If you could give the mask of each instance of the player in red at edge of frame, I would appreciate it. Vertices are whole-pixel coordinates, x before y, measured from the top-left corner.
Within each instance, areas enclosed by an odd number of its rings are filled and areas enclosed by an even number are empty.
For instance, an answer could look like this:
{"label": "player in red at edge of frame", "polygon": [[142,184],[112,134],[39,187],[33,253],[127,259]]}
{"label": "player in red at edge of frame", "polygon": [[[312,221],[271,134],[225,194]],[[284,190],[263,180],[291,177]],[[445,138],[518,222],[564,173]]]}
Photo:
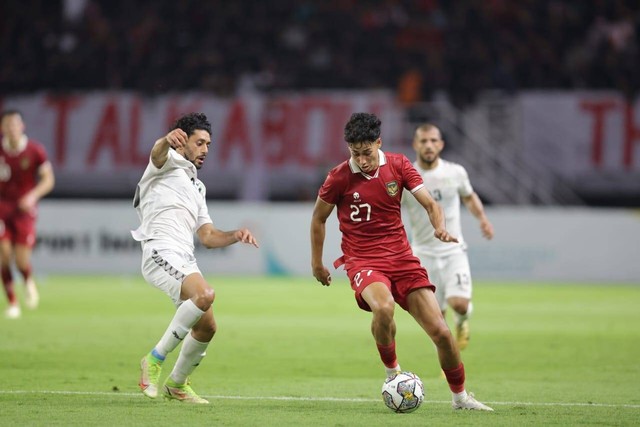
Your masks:
{"label": "player in red at edge of frame", "polygon": [[12,271],[12,264],[15,260],[15,266],[22,276],[25,284],[25,306],[34,310],[39,304],[39,295],[33,276],[31,260],[32,250],[36,241],[37,204],[40,199],[52,191],[55,183],[54,173],[44,148],[41,144],[27,137],[25,133],[25,124],[21,113],[16,110],[5,110],[0,117],[2,139],[0,147],[0,264],[2,281],[9,305],[4,313],[6,318],[15,319],[21,317],[21,309],[14,288],[14,281]]}
{"label": "player in red at edge of frame", "polygon": [[434,235],[443,242],[458,242],[446,231],[442,210],[425,188],[422,177],[404,155],[382,152],[381,121],[372,113],[354,113],[345,126],[344,135],[351,157],[331,170],[319,191],[311,222],[312,271],[315,278],[324,286],[330,286],[331,276],[322,259],[327,219],[336,206],[342,240],[341,245],[343,256],[334,262],[334,268],[344,265],[359,308],[372,312],[371,330],[388,377],[401,370],[396,354],[394,310],[396,303],[409,312],[435,344],[440,364],[452,393],[452,408],[490,411],[494,410],[476,400],[465,388],[465,371],[457,345],[443,317],[434,293],[436,287],[430,282],[426,271],[412,252],[401,218],[401,196],[405,187],[424,208],[434,229]]}

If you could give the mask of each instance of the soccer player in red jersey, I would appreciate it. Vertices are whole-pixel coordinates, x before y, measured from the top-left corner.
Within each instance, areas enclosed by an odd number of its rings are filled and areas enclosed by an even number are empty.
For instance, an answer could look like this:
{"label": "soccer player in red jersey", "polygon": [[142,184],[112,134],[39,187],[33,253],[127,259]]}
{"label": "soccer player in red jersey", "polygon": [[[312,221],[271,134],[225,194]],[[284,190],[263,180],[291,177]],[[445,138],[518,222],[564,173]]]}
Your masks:
{"label": "soccer player in red jersey", "polygon": [[453,409],[493,410],[479,401],[465,391],[465,371],[456,343],[443,317],[434,293],[435,286],[430,282],[426,271],[412,252],[401,220],[401,197],[404,189],[408,190],[424,208],[434,229],[434,236],[444,242],[458,242],[446,231],[442,210],[425,188],[422,177],[404,155],[380,151],[382,144],[380,136],[381,121],[372,113],[354,113],[346,125],[344,132],[351,158],[332,169],[320,189],[312,216],[311,227],[312,270],[315,278],[325,287],[331,284],[330,272],[322,262],[326,220],[336,206],[342,240],[343,256],[334,262],[334,268],[344,265],[359,308],[372,312],[371,330],[388,377],[401,371],[396,355],[394,310],[396,303],[410,313],[435,344],[440,364],[452,393],[452,405]]}
{"label": "soccer player in red jersey", "polygon": [[16,110],[6,110],[0,117],[2,137],[0,148],[0,266],[2,280],[9,304],[4,316],[8,318],[19,318],[21,311],[13,287],[12,263],[15,259],[16,267],[23,277],[26,291],[26,306],[33,309],[37,307],[39,300],[38,292],[32,274],[31,257],[36,235],[37,202],[54,188],[54,173],[43,146],[25,135],[25,126],[21,113]]}

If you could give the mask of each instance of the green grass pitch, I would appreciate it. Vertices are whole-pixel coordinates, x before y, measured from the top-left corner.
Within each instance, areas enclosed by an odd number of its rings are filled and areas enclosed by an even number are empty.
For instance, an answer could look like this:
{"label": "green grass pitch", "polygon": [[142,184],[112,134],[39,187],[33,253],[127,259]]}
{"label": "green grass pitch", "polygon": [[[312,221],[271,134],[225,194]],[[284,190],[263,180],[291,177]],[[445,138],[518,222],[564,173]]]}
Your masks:
{"label": "green grass pitch", "polygon": [[[139,360],[157,341],[175,311],[168,298],[138,277],[59,276],[40,278],[41,306],[37,311],[24,310],[21,320],[0,319],[0,426],[149,426],[172,425],[260,426],[397,426],[420,425],[457,426],[640,425],[640,286],[476,282],[470,347],[462,353],[467,373],[467,389],[496,410],[492,413],[452,411],[447,383],[440,377],[434,347],[406,312],[396,310],[398,355],[403,368],[419,374],[426,388],[426,401],[414,414],[394,414],[385,407],[379,394],[384,375],[369,329],[371,315],[358,309],[346,280],[336,280],[330,288],[323,288],[310,278],[209,277],[216,291],[215,311],[219,329],[206,357],[191,379],[195,390],[212,401],[212,405],[198,406],[145,398],[137,388]],[[175,361],[176,351],[168,359],[163,378]]]}

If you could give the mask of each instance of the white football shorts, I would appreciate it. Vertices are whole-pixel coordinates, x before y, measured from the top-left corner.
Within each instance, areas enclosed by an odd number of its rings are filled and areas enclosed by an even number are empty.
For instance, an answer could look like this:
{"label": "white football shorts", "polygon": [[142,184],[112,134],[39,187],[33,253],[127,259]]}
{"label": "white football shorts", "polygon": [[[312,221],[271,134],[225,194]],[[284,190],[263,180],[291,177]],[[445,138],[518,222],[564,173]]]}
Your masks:
{"label": "white football shorts", "polygon": [[418,256],[422,264],[427,270],[430,282],[436,286],[436,290],[435,294],[442,311],[448,309],[447,299],[451,297],[459,297],[471,300],[472,292],[472,282],[468,257],[466,252],[463,252],[445,256],[436,256],[420,255]]}
{"label": "white football shorts", "polygon": [[196,273],[202,274],[199,269],[194,255],[189,253],[160,245],[157,241],[151,240],[143,244],[142,255],[142,274],[145,280],[153,286],[159,289],[169,296],[177,307],[183,302],[180,298],[181,286],[184,279],[191,274]]}

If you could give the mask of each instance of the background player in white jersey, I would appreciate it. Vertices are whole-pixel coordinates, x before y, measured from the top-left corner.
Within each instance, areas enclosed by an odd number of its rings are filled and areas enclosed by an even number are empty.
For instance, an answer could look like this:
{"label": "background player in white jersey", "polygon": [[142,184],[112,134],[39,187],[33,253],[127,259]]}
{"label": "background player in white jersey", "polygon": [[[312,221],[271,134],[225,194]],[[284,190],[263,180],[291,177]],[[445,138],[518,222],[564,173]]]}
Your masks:
{"label": "background player in white jersey", "polygon": [[163,395],[168,398],[193,403],[210,403],[193,392],[188,378],[205,355],[207,347],[216,331],[216,325],[212,309],[215,293],[199,271],[194,254],[194,233],[206,248],[224,247],[237,242],[247,243],[258,247],[257,241],[247,228],[230,231],[222,231],[215,228],[209,215],[205,199],[205,186],[197,177],[197,169],[201,168],[208,153],[211,142],[211,125],[203,113],[192,113],[179,118],[169,133],[156,141],[151,151],[150,161],[137,187],[134,202],[141,224],[132,234],[135,240],[140,241],[142,246],[142,274],[149,283],[166,293],[173,301],[177,308],[175,315],[158,343],[141,361],[141,376],[139,385],[145,395],[152,398],[157,397],[159,380],[163,363],[167,355],[182,342],[182,346],[174,367],[163,386]]}
{"label": "background player in white jersey", "polygon": [[473,189],[464,166],[445,160],[439,157],[444,145],[440,130],[432,124],[423,124],[416,129],[413,140],[413,147],[417,156],[414,165],[423,178],[425,186],[437,202],[442,206],[445,216],[447,229],[458,238],[459,244],[445,244],[434,237],[433,228],[421,211],[421,207],[410,197],[403,197],[409,216],[414,254],[420,258],[422,264],[428,269],[430,279],[436,286],[436,296],[444,316],[447,307],[451,307],[454,313],[458,346],[461,350],[467,347],[469,340],[469,320],[472,310],[472,282],[465,242],[461,230],[460,199],[479,222],[484,238],[491,239],[494,234],[493,226],[486,217],[482,202]]}

